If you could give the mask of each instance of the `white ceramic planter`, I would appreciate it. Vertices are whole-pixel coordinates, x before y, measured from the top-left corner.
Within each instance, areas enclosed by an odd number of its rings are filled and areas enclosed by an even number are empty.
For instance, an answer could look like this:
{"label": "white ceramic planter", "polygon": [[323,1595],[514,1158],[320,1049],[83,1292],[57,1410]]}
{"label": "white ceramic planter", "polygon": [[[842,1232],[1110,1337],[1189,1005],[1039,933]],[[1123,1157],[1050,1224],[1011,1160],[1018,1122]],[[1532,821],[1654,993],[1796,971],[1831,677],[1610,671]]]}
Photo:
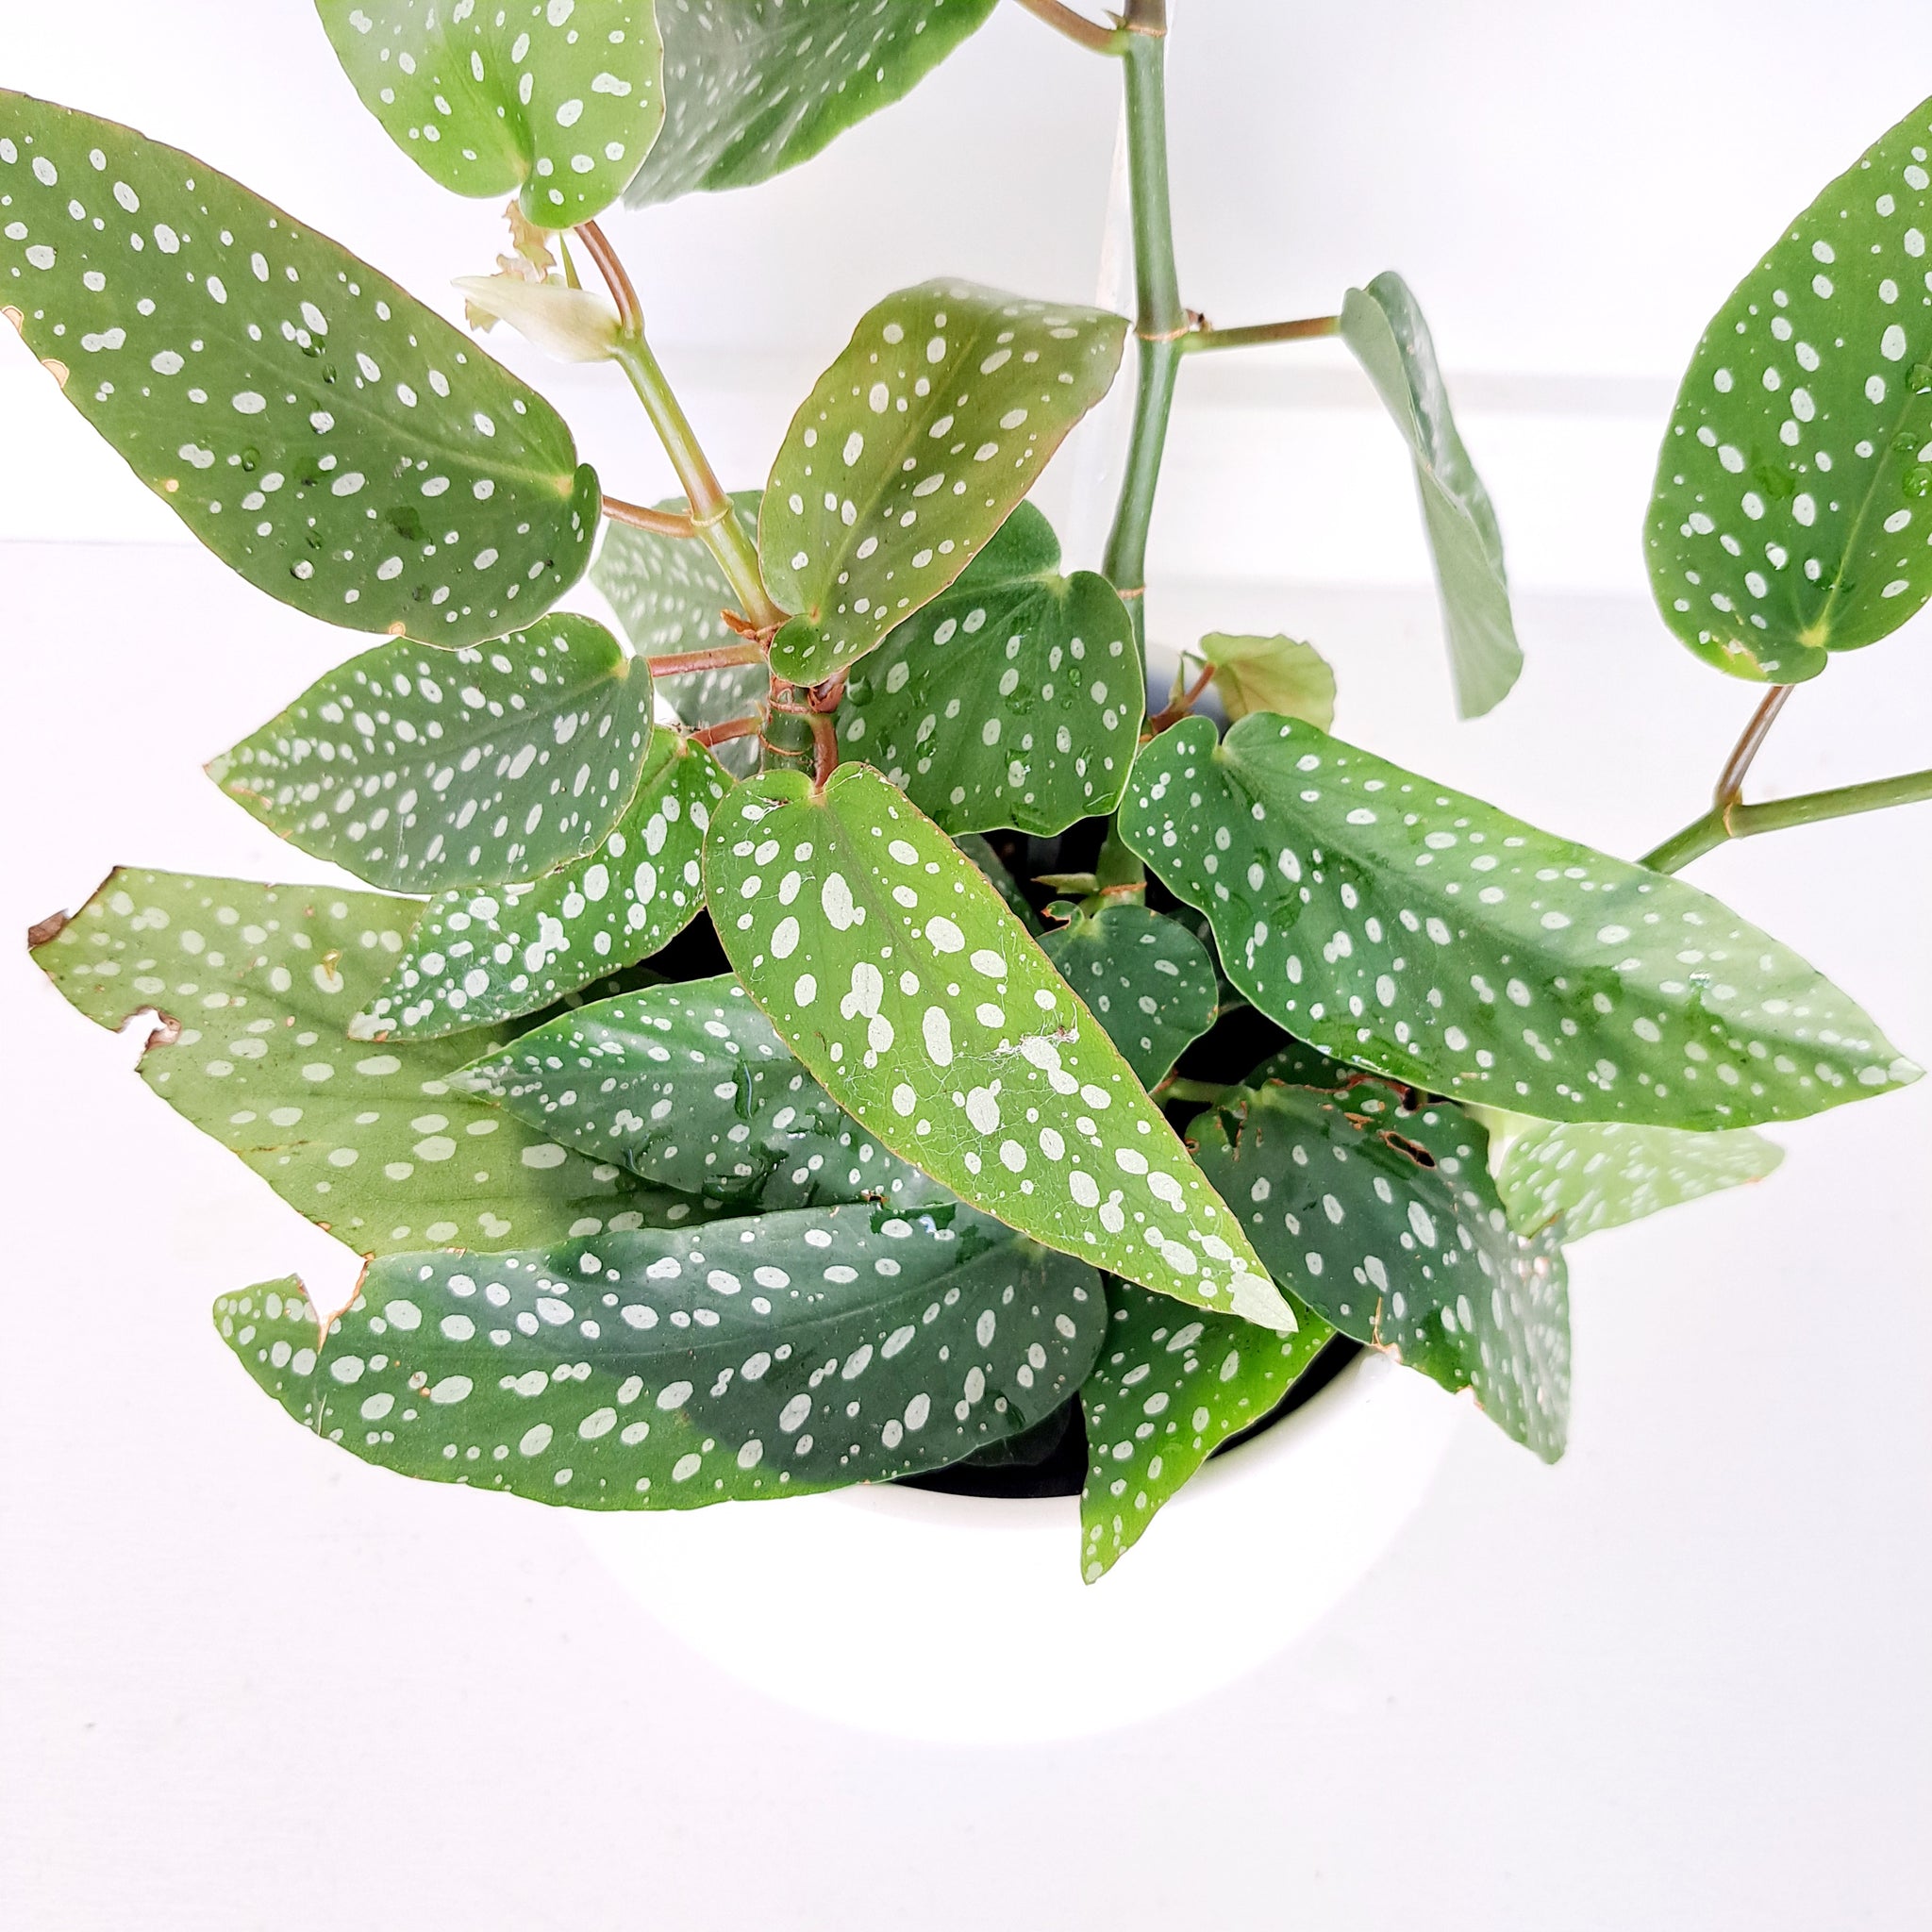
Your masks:
{"label": "white ceramic planter", "polygon": [[656,1621],[746,1685],[819,1716],[883,1733],[948,1743],[1014,1744],[1087,1736],[1181,1707],[1245,1674],[1295,1641],[1349,1592],[1423,1499],[1467,1408],[1424,1379],[1369,1354],[1274,1430],[1206,1468],[1100,1585],[1081,1583],[1076,1499],[988,1501],[891,1487],[662,1516],[587,1515],[580,1525],[591,1545]]}

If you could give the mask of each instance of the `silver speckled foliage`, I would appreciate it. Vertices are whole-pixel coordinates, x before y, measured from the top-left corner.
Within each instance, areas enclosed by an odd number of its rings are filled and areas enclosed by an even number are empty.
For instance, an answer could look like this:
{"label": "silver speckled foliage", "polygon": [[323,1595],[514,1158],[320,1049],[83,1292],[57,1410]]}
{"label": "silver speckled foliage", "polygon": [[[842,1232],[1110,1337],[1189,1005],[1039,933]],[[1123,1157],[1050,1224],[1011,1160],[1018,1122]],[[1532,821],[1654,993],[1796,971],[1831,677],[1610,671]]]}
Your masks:
{"label": "silver speckled foliage", "polygon": [[[1274,565],[1251,557],[1234,614],[1177,632],[1152,533],[1170,417],[1193,353],[1336,337],[1368,374],[1412,460],[1462,715],[1494,711],[1522,672],[1499,510],[1474,468],[1416,291],[1388,272],[1297,322],[1209,325],[1180,288],[1166,181],[1166,50],[1194,8],[1026,2],[956,71],[966,100],[1056,29],[1124,77],[1134,315],[1072,303],[1090,269],[1012,294],[947,273],[898,291],[850,285],[818,151],[909,92],[994,14],[996,0],[316,0],[315,47],[386,132],[371,164],[502,205],[508,236],[425,300],[202,160],[86,112],[0,91],[0,314],[68,400],[211,554],[297,614],[369,636],[207,767],[223,792],[288,845],[285,885],[122,868],[29,935],[52,988],[97,1025],[142,1029],[142,1083],[366,1264],[348,1307],[329,1312],[294,1278],[220,1294],[218,1334],[269,1399],[321,1440],[382,1469],[576,1508],[658,1510],[933,1475],[966,1493],[1080,1492],[1080,1574],[1102,1578],[1212,1457],[1322,1391],[1353,1349],[1381,1350],[1547,1461],[1565,1450],[1572,1374],[1567,1242],[1765,1176],[1781,1157],[1753,1127],[1890,1094],[1920,1072],[1846,991],[1676,873],[1724,841],[1932,796],[1932,771],[1754,805],[1743,790],[1782,691],[1750,722],[1710,810],[1633,864],[1329,736],[1339,697],[1366,730],[1389,698],[1355,659],[1254,602]],[[1894,629],[1932,596],[1932,103],[1921,105],[1800,214],[1709,325],[1663,441],[1647,542],[1663,625],[1724,671],[1785,686]],[[705,258],[751,328],[788,327],[839,285],[855,323],[823,341],[783,431],[721,478],[646,319],[694,312],[641,208],[792,171],[784,250]],[[640,502],[607,494],[557,408],[491,354],[573,361],[601,441],[650,479],[652,432],[670,469]],[[1037,486],[1080,425],[1081,470],[1120,479],[1105,548],[1065,561]],[[959,194],[1000,181],[979,112],[925,116]],[[148,1157],[134,1121],[101,1157],[138,1198]],[[89,786],[104,784],[87,718],[59,719]],[[1619,676],[1649,676],[1635,633]]]}

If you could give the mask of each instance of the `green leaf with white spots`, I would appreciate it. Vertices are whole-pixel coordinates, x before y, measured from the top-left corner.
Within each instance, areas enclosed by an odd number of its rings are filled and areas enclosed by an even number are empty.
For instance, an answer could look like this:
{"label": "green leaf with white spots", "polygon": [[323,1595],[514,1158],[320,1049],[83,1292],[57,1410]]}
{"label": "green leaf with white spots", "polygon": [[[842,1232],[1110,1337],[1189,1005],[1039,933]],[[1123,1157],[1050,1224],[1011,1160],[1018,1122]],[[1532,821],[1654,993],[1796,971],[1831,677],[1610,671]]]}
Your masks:
{"label": "green leaf with white spots", "polygon": [[1261,637],[1209,633],[1198,647],[1204,662],[1214,667],[1214,686],[1231,723],[1257,710],[1299,718],[1325,731],[1332,726],[1337,688],[1332,669],[1312,645],[1285,636]]}
{"label": "green leaf with white spots", "polygon": [[447,891],[430,901],[382,991],[351,1027],[358,1038],[431,1038],[526,1014],[656,953],[695,917],[703,899],[701,862],[704,833],[730,784],[707,750],[674,730],[655,728],[636,793],[617,825],[592,856],[526,883]]}
{"label": "green leaf with white spots", "polygon": [[1109,1324],[1095,1366],[1081,1389],[1091,1463],[1081,1497],[1083,1576],[1095,1583],[1144,1533],[1154,1516],[1229,1438],[1262,1419],[1277,1405],[1336,1331],[1308,1308],[1297,1308],[1298,1329],[1283,1336],[1231,1316],[1179,1311],[1172,1300],[1120,1281],[1108,1280]]}
{"label": "green leaf with white spots", "polygon": [[441,653],[404,640],[374,647],[322,677],[289,708],[208,765],[209,775],[258,819],[303,851],[339,863],[373,885],[419,892],[529,877],[594,852],[635,793],[653,730],[651,676],[599,624],[578,615],[554,614],[533,627],[476,648]]}
{"label": "green leaf with white spots", "polygon": [[1476,1110],[1490,1132],[1491,1167],[1512,1226],[1524,1234],[1554,1226],[1568,1242],[1730,1188],[1763,1179],[1782,1163],[1785,1150],[1749,1128],[1703,1134],[1611,1123],[1551,1123],[1485,1108]]}
{"label": "green leaf with white spots", "polygon": [[250,1374],[298,1422],[367,1461],[403,1473],[586,1508],[674,1508],[804,1493],[940,1468],[1043,1419],[1070,1395],[1090,1368],[1106,1323],[1103,1285],[1091,1270],[962,1208],[909,1220],[861,1206],[723,1221],[696,1230],[611,1232],[531,1253],[402,1255],[376,1263],[325,1337],[296,1281],[271,1284],[217,1301],[216,1325]]}
{"label": "green leaf with white spots", "polygon": [[1566,1272],[1560,1248],[1549,1231],[1529,1239],[1511,1230],[1487,1166],[1487,1133],[1461,1108],[1441,1102],[1411,1109],[1398,1089],[1362,1080],[1352,1069],[1331,1063],[1321,1086],[1267,1080],[1230,1111],[1202,1116],[1191,1128],[1201,1167],[1233,1208],[1279,1284],[1343,1334],[1385,1351],[1453,1391],[1467,1388],[1498,1427],[1549,1462],[1561,1457],[1568,1433],[1570,1339]]}
{"label": "green leaf with white spots", "polygon": [[1658,460],[1647,534],[1652,589],[1666,625],[1701,658],[1741,678],[1790,684],[1818,675],[1831,652],[1864,646],[1890,634],[1924,607],[1932,590],[1932,308],[1924,256],[1932,222],[1932,101],[1915,108],[1803,210],[1712,319],[1682,382]]}
{"label": "green leaf with white spots", "polygon": [[663,42],[667,116],[662,133],[625,197],[632,207],[665,201],[696,190],[721,190],[755,184],[810,158],[846,128],[900,98],[987,19],[997,0],[657,0]]}
{"label": "green leaf with white spots", "polygon": [[978,1208],[1041,1241],[1191,1304],[1236,1312],[1287,1331],[1294,1319],[1132,1070],[974,863],[895,789],[868,766],[841,765],[818,792],[800,773],[771,773],[734,791],[713,821],[705,855],[712,919],[731,964],[790,1048],[835,1100],[886,1146]]}
{"label": "green leaf with white spots", "polygon": [[1113,810],[1131,767],[1145,709],[1142,675],[1130,617],[1110,584],[1093,573],[1058,574],[1059,544],[1042,513],[1023,502],[950,590],[894,629],[854,675],[839,722],[844,752],[880,768],[943,828],[954,833],[1007,827],[1052,836],[1083,818]]}
{"label": "green leaf with white spots", "polygon": [[[714,649],[742,641],[724,621],[724,611],[737,608],[740,599],[703,543],[610,523],[591,572],[592,581],[612,607],[634,651],[647,658]],[[751,715],[767,698],[770,676],[761,663],[657,677],[656,688],[693,729]],[[757,768],[757,740],[732,740],[717,748],[720,761],[738,776]],[[735,510],[748,531],[756,529],[762,491],[733,492]],[[668,512],[685,513],[689,503],[680,496],[657,506]]]}
{"label": "green leaf with white spots", "polygon": [[1426,322],[1407,284],[1394,273],[1384,273],[1363,288],[1346,291],[1340,332],[1362,365],[1409,446],[1443,612],[1458,712],[1465,719],[1487,713],[1506,697],[1522,671],[1522,658],[1513,625],[1501,538],[1494,509],[1457,428]]}
{"label": "green leaf with white spots", "polygon": [[1301,1040],[1431,1091],[1555,1118],[1712,1129],[1804,1116],[1919,1077],[1860,1008],[1796,955],[1695,888],[1565,840],[1294,722],[1257,713],[1234,726],[1221,745],[1208,721],[1191,718],[1144,746],[1121,813],[1121,831],[1170,890],[1210,916],[1224,971],[1245,998]]}
{"label": "green leaf with white spots", "polygon": [[1043,937],[1041,946],[1125,1058],[1142,1086],[1152,1089],[1167,1074],[1181,1053],[1213,1025],[1219,999],[1213,962],[1203,943],[1179,922],[1137,905],[1110,905],[1092,914],[1078,910],[1067,925]]}
{"label": "green leaf with white spots", "polygon": [[346,1030],[401,951],[419,908],[408,902],[323,887],[285,887],[122,870],[112,874],[86,907],[33,954],[58,990],[80,1012],[111,1030],[144,1009],[161,1015],[140,1068],[142,1079],[187,1120],[239,1156],[292,1207],[359,1252],[378,1255],[451,1242],[498,1246],[702,1215],[702,1203],[644,1185],[614,1164],[594,1163],[452,1086],[448,1076],[491,1037],[377,1046],[349,1040]]}
{"label": "green leaf with white spots", "polygon": [[614,1160],[658,1185],[739,1207],[769,1211],[873,1200],[905,1210],[953,1199],[937,1182],[891,1156],[837,1106],[785,1046],[769,1021],[729,974],[692,982],[662,985],[586,1006],[518,1037],[452,1077],[458,1090],[483,1095],[555,1139],[602,1160]]}
{"label": "green leaf with white spots", "polygon": [[780,608],[800,614],[774,641],[774,673],[805,686],[830,678],[877,645],[892,628],[949,588],[1016,508],[1063,438],[1108,390],[1119,364],[1128,325],[1103,310],[1034,302],[962,282],[936,281],[894,294],[870,310],[792,421],[772,473],[759,518],[759,557],[765,582]]}
{"label": "green leaf with white spots", "polygon": [[473,644],[536,619],[583,574],[602,504],[594,472],[579,464],[568,426],[541,398],[387,277],[201,162],[111,122],[0,92],[0,306],[75,405],[208,547],[258,589],[307,613],[356,630],[400,633],[449,647]]}
{"label": "green leaf with white spots", "polygon": [[619,199],[663,125],[662,56],[651,0],[316,0],[325,29],[361,100],[399,147],[441,185],[470,197],[519,192],[525,216],[545,230],[563,229],[589,220]]}

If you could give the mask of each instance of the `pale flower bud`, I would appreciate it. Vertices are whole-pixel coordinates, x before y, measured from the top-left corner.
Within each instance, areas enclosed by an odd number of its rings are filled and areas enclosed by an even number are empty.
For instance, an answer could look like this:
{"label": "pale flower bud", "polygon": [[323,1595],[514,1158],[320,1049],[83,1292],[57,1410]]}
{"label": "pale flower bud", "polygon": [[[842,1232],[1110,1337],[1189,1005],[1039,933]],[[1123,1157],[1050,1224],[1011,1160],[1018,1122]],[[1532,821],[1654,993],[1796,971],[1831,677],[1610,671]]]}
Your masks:
{"label": "pale flower bud", "polygon": [[513,275],[457,277],[454,286],[464,293],[474,326],[477,316],[506,322],[533,343],[562,361],[593,362],[610,358],[621,333],[617,315],[605,299],[592,291],[547,282],[530,282]]}

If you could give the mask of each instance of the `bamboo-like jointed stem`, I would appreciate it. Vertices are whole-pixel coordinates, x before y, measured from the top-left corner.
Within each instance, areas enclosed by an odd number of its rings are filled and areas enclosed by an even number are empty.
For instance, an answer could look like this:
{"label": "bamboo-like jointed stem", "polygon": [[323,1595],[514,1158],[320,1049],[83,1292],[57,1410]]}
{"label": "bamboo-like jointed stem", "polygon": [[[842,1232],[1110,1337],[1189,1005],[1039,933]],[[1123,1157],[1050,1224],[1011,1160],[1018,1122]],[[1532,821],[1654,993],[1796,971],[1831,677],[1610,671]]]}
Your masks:
{"label": "bamboo-like jointed stem", "polygon": [[1091,22],[1059,0],[1018,0],[1021,7],[1046,25],[1078,44],[1094,52],[1111,55],[1120,54],[1124,44],[1124,30]]}
{"label": "bamboo-like jointed stem", "polygon": [[1795,686],[1774,686],[1753,714],[1722,772],[1713,794],[1713,805],[1719,811],[1739,801],[1751,767]]}
{"label": "bamboo-like jointed stem", "polygon": [[591,220],[576,229],[617,306],[621,332],[613,356],[632,383],[683,486],[694,532],[702,538],[740,600],[745,619],[755,630],[774,631],[785,619],[764,589],[754,544],[739,520],[646,339],[641,308],[628,274],[597,224]]}
{"label": "bamboo-like jointed stem", "polygon": [[1123,20],[1127,137],[1137,298],[1138,367],[1136,402],[1122,488],[1105,558],[1105,573],[1129,606],[1143,658],[1145,646],[1144,599],[1146,545],[1184,338],[1190,326],[1178,288],[1169,190],[1164,75],[1165,0],[1130,0]]}
{"label": "bamboo-like jointed stem", "polygon": [[1638,861],[1654,872],[1674,873],[1728,841],[1898,806],[1932,800],[1932,770],[1925,770],[1755,805],[1739,802],[1715,807]]}
{"label": "bamboo-like jointed stem", "polygon": [[602,500],[603,513],[611,521],[663,536],[683,539],[694,538],[699,534],[696,525],[689,514],[659,511],[605,494]]}
{"label": "bamboo-like jointed stem", "polygon": [[1333,315],[1228,328],[1198,328],[1180,338],[1182,349],[1189,353],[1223,350],[1332,337],[1340,332],[1341,316]]}
{"label": "bamboo-like jointed stem", "polygon": [[736,644],[717,646],[687,653],[659,655],[649,659],[650,668],[655,677],[668,677],[762,663],[766,657],[765,648],[754,640]]}

